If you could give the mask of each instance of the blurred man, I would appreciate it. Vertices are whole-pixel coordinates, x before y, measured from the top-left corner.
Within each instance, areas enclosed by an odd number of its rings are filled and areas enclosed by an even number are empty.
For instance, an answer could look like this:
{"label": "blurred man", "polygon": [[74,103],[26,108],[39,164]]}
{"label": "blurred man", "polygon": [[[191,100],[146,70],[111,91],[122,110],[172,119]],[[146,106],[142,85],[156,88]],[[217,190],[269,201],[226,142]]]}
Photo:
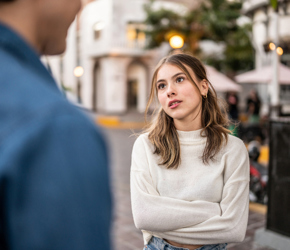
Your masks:
{"label": "blurred man", "polygon": [[67,102],[59,91],[53,79],[39,59],[40,54],[54,55],[64,52],[66,35],[69,27],[80,7],[80,0],[0,0],[0,249],[16,249],[83,250],[110,250],[110,241],[109,236],[111,216],[111,199],[109,187],[107,151],[102,137],[92,122]]}

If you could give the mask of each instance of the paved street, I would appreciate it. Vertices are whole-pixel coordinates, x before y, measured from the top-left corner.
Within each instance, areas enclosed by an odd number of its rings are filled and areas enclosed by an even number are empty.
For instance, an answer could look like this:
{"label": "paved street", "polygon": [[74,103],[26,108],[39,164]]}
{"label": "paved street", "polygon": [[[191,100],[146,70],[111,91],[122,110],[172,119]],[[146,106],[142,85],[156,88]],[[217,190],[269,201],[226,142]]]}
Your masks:
{"label": "paved street", "polygon": [[[129,177],[132,146],[136,138],[131,130],[127,129],[104,129],[106,135],[109,141],[112,160],[112,181],[115,204],[115,208],[113,232],[114,250],[139,250],[143,249],[143,245],[141,232],[135,228],[132,217],[130,202]],[[250,211],[249,221],[247,233],[244,242],[240,244],[228,244],[228,250],[270,250],[269,248],[258,246],[253,240],[255,231],[260,228],[264,227],[265,223],[265,215],[254,211]]]}

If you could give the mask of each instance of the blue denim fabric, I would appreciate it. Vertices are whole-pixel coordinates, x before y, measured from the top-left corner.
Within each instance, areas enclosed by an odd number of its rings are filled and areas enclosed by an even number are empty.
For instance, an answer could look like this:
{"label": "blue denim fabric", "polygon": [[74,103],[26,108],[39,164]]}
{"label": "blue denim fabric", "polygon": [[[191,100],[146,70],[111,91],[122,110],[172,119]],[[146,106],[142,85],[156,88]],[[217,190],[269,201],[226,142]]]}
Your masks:
{"label": "blue denim fabric", "polygon": [[18,35],[9,28],[0,23],[0,249],[12,249],[87,250],[111,250],[110,242],[111,202],[108,167],[108,157],[105,142],[102,135],[92,122],[66,100],[59,90],[55,82],[40,60],[36,52]]}
{"label": "blue denim fabric", "polygon": [[[148,245],[145,246],[143,250],[188,250],[188,248],[186,248],[176,247],[171,245],[165,241],[159,238],[153,236],[149,242]],[[225,243],[221,244],[219,244],[205,245],[195,250],[226,250],[227,248],[226,249],[227,244]]]}

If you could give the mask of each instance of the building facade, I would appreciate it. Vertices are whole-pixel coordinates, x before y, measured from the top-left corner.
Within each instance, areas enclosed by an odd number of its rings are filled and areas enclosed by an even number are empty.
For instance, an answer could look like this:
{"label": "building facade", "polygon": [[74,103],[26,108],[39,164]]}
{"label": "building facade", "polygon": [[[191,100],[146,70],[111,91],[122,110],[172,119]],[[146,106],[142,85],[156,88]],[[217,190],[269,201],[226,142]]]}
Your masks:
{"label": "building facade", "polygon": [[[278,24],[275,25],[274,16],[274,10],[270,3],[270,0],[243,0],[243,13],[251,18],[253,26],[252,38],[253,46],[255,50],[255,65],[256,69],[271,65],[272,61],[272,56],[270,52],[266,52],[265,50],[269,43],[275,41],[276,37],[275,36],[278,32],[278,46],[281,46],[284,50],[279,59],[282,63],[290,67],[290,31],[289,27],[290,21],[290,0],[283,0],[279,1],[278,14]],[[290,85],[282,85],[280,88],[280,99],[281,103],[289,104],[290,94]],[[257,88],[263,100],[263,103],[269,103],[271,89],[267,85],[258,85]]]}
{"label": "building facade", "polygon": [[[87,108],[100,113],[113,114],[124,113],[130,110],[136,110],[141,113],[145,111],[147,101],[149,94],[151,77],[155,66],[162,56],[167,54],[170,48],[167,44],[158,49],[150,50],[146,50],[146,36],[144,32],[144,22],[145,18],[144,5],[150,0],[94,0],[96,1],[85,0],[82,12],[70,28],[67,39],[67,50],[65,54],[59,57],[49,57],[48,60],[54,76],[61,87],[65,89],[69,98]],[[185,11],[189,5],[192,5],[192,1],[185,0],[183,1],[155,1],[156,8],[166,7],[175,10]],[[77,66],[81,66],[84,71],[77,78],[73,72]]]}
{"label": "building facade", "polygon": [[[274,10],[270,4],[270,0],[243,0],[243,12],[251,18],[253,22],[253,38],[254,46],[256,50],[256,68],[260,68],[271,63],[271,59],[269,55],[267,55],[264,49],[264,45],[274,40],[275,31],[276,27],[274,26],[273,15]],[[280,44],[285,45],[290,43],[290,31],[289,27],[290,19],[290,1],[287,0],[279,1],[280,2],[278,11],[279,15],[278,25],[278,37]],[[288,51],[284,51],[286,52],[281,56],[281,61],[290,66],[290,55]]]}

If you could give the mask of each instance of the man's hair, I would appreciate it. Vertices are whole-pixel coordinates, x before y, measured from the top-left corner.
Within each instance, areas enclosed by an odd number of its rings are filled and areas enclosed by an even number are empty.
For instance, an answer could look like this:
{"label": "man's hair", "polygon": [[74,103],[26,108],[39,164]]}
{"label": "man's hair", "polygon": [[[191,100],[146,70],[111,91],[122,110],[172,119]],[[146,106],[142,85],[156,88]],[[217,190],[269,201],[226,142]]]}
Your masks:
{"label": "man's hair", "polygon": [[15,0],[0,0],[0,4],[2,2],[11,2]]}

